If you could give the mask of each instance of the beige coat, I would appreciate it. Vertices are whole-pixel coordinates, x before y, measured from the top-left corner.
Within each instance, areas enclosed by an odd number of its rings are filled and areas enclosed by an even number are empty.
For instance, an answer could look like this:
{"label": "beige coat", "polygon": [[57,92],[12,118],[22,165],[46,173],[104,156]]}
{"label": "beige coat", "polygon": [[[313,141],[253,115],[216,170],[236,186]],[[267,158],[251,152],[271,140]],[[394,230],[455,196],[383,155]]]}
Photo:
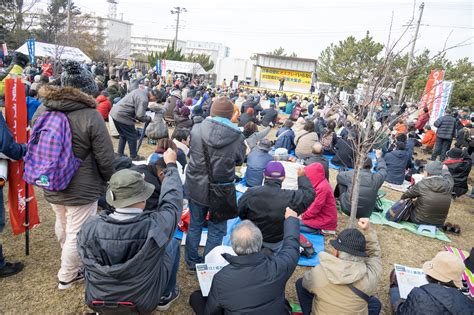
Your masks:
{"label": "beige coat", "polygon": [[312,307],[312,315],[325,314],[343,314],[368,315],[368,306],[366,302],[354,293],[347,285],[352,284],[357,288],[370,296],[374,294],[381,277],[383,269],[382,268],[381,252],[375,230],[371,230],[365,234],[367,243],[367,252],[369,256],[364,262],[355,262],[342,260],[325,252],[319,253],[320,265],[305,273],[303,280],[303,287],[315,295]]}
{"label": "beige coat", "polygon": [[309,132],[304,131],[304,133],[300,134],[299,138],[295,136],[295,143],[296,147],[295,152],[298,158],[303,159],[311,156],[312,154],[312,148],[315,143],[319,140],[317,133],[313,132]]}

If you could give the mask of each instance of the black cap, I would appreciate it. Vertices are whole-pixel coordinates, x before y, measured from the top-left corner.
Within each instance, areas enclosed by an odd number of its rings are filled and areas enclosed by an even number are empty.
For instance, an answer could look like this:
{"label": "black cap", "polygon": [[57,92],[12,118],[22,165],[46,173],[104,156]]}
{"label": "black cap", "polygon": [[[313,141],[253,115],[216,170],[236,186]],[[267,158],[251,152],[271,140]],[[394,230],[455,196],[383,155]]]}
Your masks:
{"label": "black cap", "polygon": [[367,257],[366,248],[366,241],[364,235],[357,229],[344,229],[338,236],[336,240],[331,240],[330,243],[336,250],[342,251],[355,256]]}
{"label": "black cap", "polygon": [[446,153],[447,157],[454,159],[461,159],[463,154],[463,151],[459,148],[453,148]]}

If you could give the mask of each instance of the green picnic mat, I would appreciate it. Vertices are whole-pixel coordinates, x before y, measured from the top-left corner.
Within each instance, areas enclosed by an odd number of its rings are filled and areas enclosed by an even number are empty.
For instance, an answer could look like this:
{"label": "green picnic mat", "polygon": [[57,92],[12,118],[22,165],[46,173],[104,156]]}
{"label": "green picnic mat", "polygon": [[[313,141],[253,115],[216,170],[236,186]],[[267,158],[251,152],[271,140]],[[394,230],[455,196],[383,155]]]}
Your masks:
{"label": "green picnic mat", "polygon": [[418,232],[418,225],[414,223],[402,221],[403,222],[398,223],[387,220],[385,214],[391,207],[395,202],[385,199],[381,199],[382,207],[385,210],[382,212],[373,212],[370,218],[370,222],[374,224],[379,224],[388,225],[397,229],[404,229],[409,231],[415,234],[436,239],[447,242],[451,242],[451,240],[447,237],[443,231],[438,228],[435,235],[430,232],[426,231]]}

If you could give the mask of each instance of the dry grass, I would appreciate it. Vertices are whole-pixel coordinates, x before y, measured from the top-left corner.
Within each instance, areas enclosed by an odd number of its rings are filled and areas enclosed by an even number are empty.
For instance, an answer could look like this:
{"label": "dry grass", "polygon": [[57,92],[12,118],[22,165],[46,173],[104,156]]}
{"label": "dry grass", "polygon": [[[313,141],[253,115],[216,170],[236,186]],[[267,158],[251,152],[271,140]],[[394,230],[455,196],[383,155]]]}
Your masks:
{"label": "dry grass", "polygon": [[[0,280],[0,314],[78,314],[90,311],[84,303],[84,290],[83,285],[76,286],[72,289],[64,291],[57,291],[57,279],[56,275],[60,264],[60,248],[54,234],[54,215],[49,205],[43,198],[42,193],[37,190],[40,215],[42,224],[31,232],[31,239],[30,256],[24,257],[24,235],[12,236],[8,221],[6,231],[0,235],[6,257],[10,261],[23,261],[27,267],[23,272],[15,276]],[[398,230],[385,226],[374,226],[377,232],[381,244],[384,273],[376,295],[381,299],[383,305],[382,314],[391,314],[388,295],[388,278],[394,262],[412,266],[420,266],[425,261],[430,259],[448,243],[415,235],[403,230]],[[461,236],[449,235],[452,241],[451,245],[466,249],[470,248],[474,239],[473,200],[467,197],[463,197],[453,202],[447,221],[461,224],[462,232]],[[198,289],[198,283],[195,276],[191,276],[186,273],[183,259],[181,259],[180,269],[178,275],[178,283],[181,289],[181,298],[169,309],[168,314],[193,314],[188,304],[188,298],[193,291]],[[295,281],[310,268],[298,267],[288,283],[286,290],[286,297],[292,302],[297,302],[294,286]],[[347,225],[348,219],[345,215],[339,217],[338,232]],[[388,193],[386,198],[396,200],[400,197],[400,193],[385,189]],[[140,152],[143,155],[147,155],[154,149],[145,142]],[[331,170],[331,185],[335,185],[336,171]],[[328,242],[330,238],[326,237],[326,250],[331,250]],[[185,251],[180,251],[183,257]]]}

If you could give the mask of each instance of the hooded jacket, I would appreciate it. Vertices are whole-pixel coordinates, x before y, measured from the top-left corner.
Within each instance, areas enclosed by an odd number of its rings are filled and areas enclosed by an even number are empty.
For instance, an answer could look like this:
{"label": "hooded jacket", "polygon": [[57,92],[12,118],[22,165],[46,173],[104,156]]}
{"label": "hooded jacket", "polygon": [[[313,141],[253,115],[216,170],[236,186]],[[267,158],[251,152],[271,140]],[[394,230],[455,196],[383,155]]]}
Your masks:
{"label": "hooded jacket", "polygon": [[165,259],[165,248],[173,238],[178,220],[178,214],[182,206],[182,194],[181,183],[176,167],[168,163],[163,183],[158,207],[152,211],[145,211],[129,219],[119,221],[109,216],[110,212],[103,211],[98,215],[90,217],[83,226],[77,237],[78,251],[84,266],[85,288],[86,303],[93,309],[92,301],[96,300],[109,301],[126,301],[133,302],[137,307],[140,313],[152,312],[157,306],[169,280],[173,262]]}
{"label": "hooded jacket", "polygon": [[38,117],[46,111],[60,111],[66,114],[69,121],[72,137],[72,148],[75,156],[83,160],[81,165],[66,189],[59,192],[43,190],[45,198],[49,203],[70,206],[76,206],[89,204],[98,200],[105,193],[106,183],[113,173],[114,149],[107,128],[102,117],[96,109],[96,103],[94,98],[72,87],[65,87],[43,86],[39,91],[39,96],[43,103],[37,110],[32,120],[33,125]]}
{"label": "hooded jacket", "polygon": [[[378,194],[378,191],[382,185],[387,175],[387,168],[384,160],[380,158],[377,161],[376,173],[372,173],[370,170],[364,169],[360,171],[360,185],[357,214],[357,218],[366,217],[370,217],[375,206]],[[341,172],[337,176],[337,184],[345,186],[348,189],[339,197],[342,209],[346,214],[350,214],[351,210],[351,198],[352,181],[354,170]]]}
{"label": "hooded jacket", "polygon": [[248,315],[259,315],[263,314],[274,315],[288,315],[289,311],[286,306],[285,297],[285,285],[295,270],[299,257],[299,232],[298,219],[291,217],[284,221],[284,234],[283,247],[277,255],[267,255],[261,252],[253,254],[240,256],[222,255],[230,263],[214,276],[206,305],[205,314]]}
{"label": "hooded jacket", "polygon": [[97,104],[97,109],[105,121],[108,121],[109,114],[112,107],[111,103],[108,98],[104,95],[99,95],[96,99]]}
{"label": "hooded jacket", "polygon": [[385,180],[389,183],[397,185],[403,184],[405,177],[405,170],[407,169],[410,159],[410,155],[409,151],[405,150],[400,150],[396,149],[396,150],[389,152],[385,154],[384,159],[386,163],[387,169],[387,175]]}
{"label": "hooded jacket", "polygon": [[239,216],[243,220],[247,219],[251,221],[261,230],[263,237],[263,241],[269,243],[276,243],[282,241],[284,232],[283,227],[285,219],[284,217],[286,208],[289,207],[299,214],[303,213],[310,205],[314,201],[315,193],[310,181],[306,176],[298,176],[298,190],[291,190],[281,189],[282,181],[278,179],[266,179],[263,186],[249,188],[238,201]]}
{"label": "hooded jacket", "polygon": [[442,226],[444,223],[448,214],[451,202],[451,194],[454,184],[453,179],[448,170],[443,169],[442,176],[431,176],[423,179],[419,182],[409,188],[401,197],[401,199],[411,198],[409,199],[417,198],[414,202],[414,207],[410,215],[410,221],[415,223]]}
{"label": "hooded jacket", "polygon": [[415,287],[409,294],[404,302],[399,305],[396,311],[396,315],[413,315],[436,314],[445,314],[468,315],[474,314],[474,302],[469,300],[469,298],[465,296],[458,290],[454,288],[445,287],[439,284],[427,284],[420,287]]}
{"label": "hooded jacket", "polygon": [[218,183],[230,183],[234,181],[235,175],[235,166],[242,165],[245,157],[244,135],[234,126],[229,125],[211,118],[206,118],[200,123],[195,125],[191,131],[190,142],[189,161],[186,175],[185,188],[186,194],[190,200],[199,205],[204,206],[209,206],[208,193],[209,179],[203,149],[203,142],[207,144],[210,158],[214,181]]}
{"label": "hooded jacket", "polygon": [[327,180],[326,180],[323,166],[319,163],[315,163],[305,167],[305,172],[312,184],[316,196],[313,202],[302,215],[301,219],[304,224],[314,229],[336,230],[337,224],[337,213],[336,202],[332,188]]}
{"label": "hooded jacket", "polygon": [[312,315],[327,314],[344,314],[367,315],[368,311],[368,306],[367,302],[355,294],[347,285],[351,284],[371,297],[375,293],[383,271],[381,256],[381,251],[375,230],[371,229],[367,232],[364,232],[367,244],[366,249],[368,256],[363,262],[356,262],[343,260],[325,252],[318,253],[320,264],[304,274],[302,286],[314,295],[312,306]]}
{"label": "hooded jacket", "polygon": [[468,184],[467,184],[469,176],[472,166],[472,161],[468,155],[463,159],[449,159],[442,162],[447,166],[450,173],[453,179],[454,183],[453,191],[456,195],[458,197],[464,194],[468,191]]}

